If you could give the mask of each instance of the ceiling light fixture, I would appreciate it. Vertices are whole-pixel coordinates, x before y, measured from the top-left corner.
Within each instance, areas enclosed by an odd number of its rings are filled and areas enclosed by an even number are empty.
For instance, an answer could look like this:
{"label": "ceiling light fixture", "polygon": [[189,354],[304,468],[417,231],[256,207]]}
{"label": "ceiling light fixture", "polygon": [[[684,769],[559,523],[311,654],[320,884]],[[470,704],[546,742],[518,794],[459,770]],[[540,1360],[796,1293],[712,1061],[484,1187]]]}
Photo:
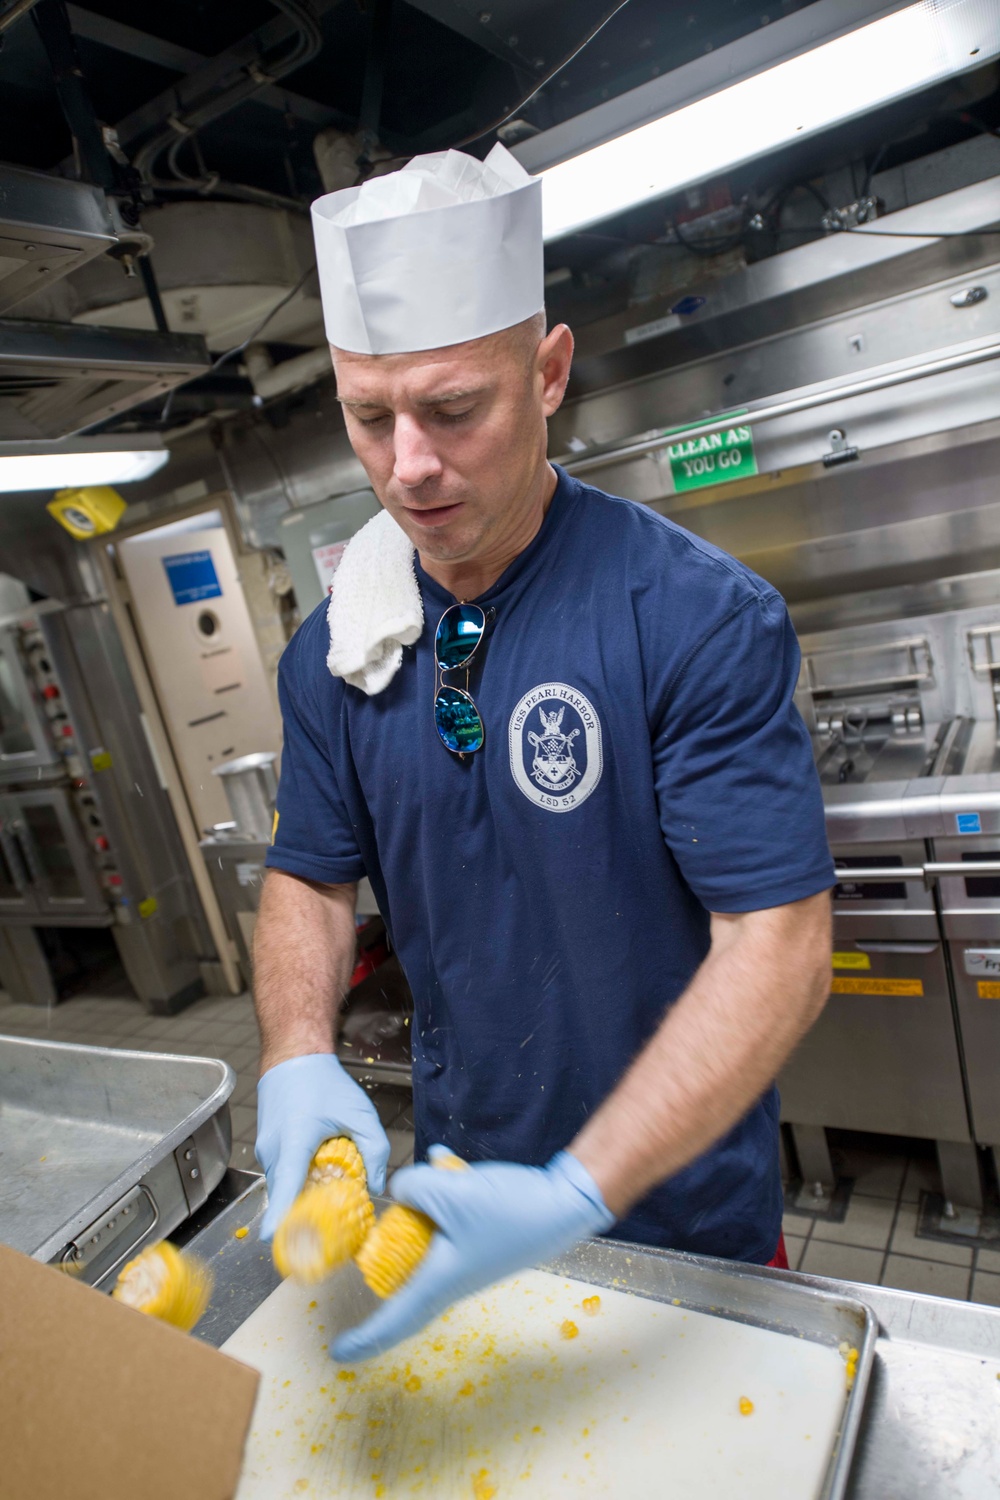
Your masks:
{"label": "ceiling light fixture", "polygon": [[[670,194],[974,67],[1000,55],[1000,9],[965,0],[942,6],[939,0],[921,0],[796,54],[688,103],[675,98],[682,74],[688,73],[695,91],[706,73],[706,59],[677,70],[675,81],[661,81],[673,90],[676,107],[607,140],[608,122],[625,115],[628,95],[590,112],[589,130],[606,137],[592,147],[560,161],[572,125],[588,132],[588,115],[535,137],[515,152],[529,171],[543,170],[543,235],[548,242],[655,198]],[[731,73],[737,71],[741,43],[722,50],[732,55]],[[651,84],[632,94],[650,96]],[[801,17],[823,7],[807,6]],[[774,33],[796,18],[772,27]]]}
{"label": "ceiling light fixture", "polygon": [[149,477],[169,461],[170,452],[157,438],[144,434],[132,439],[101,437],[45,441],[0,442],[0,492],[4,493],[130,483]]}

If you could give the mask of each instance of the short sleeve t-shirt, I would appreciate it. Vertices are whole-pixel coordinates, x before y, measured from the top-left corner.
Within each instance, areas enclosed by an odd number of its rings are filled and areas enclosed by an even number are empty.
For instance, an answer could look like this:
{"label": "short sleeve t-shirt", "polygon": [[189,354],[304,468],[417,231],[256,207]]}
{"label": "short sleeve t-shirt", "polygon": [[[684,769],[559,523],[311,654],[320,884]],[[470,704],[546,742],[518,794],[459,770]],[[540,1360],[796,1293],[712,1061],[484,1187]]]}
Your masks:
{"label": "short sleeve t-shirt", "polygon": [[[370,879],[414,996],[413,1061],[417,1155],[438,1140],[465,1157],[542,1164],[568,1143],[623,1076],[708,953],[710,912],[737,913],[793,902],[833,885],[833,869],[809,738],[793,702],[800,655],[783,601],[770,586],[727,555],[644,507],[585,486],[560,470],[553,498],[537,537],[478,602],[493,613],[468,683],[486,728],[483,750],[461,760],[442,746],[433,721],[435,626],[453,597],[417,567],[425,614],[424,631],[388,687],[372,698],[329,674],[329,629],[323,607],[308,617],[283,654],[278,676],[285,731],[276,838],[267,865],[322,883]],[[756,1262],[773,1257],[781,1228],[777,1094],[772,1088],[714,1147],[641,1201],[611,1233],[640,1242]]]}

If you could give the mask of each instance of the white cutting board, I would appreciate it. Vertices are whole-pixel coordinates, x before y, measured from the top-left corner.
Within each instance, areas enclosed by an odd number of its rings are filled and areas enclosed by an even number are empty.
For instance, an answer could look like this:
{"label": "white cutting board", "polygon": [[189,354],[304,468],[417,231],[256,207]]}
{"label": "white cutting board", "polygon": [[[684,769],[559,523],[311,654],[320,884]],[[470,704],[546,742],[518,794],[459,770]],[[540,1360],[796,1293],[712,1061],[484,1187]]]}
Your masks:
{"label": "white cutting board", "polygon": [[[375,1303],[352,1266],[316,1290],[283,1282],[225,1345],[225,1351],[261,1370],[262,1379],[237,1500],[321,1497],[325,1500],[551,1500],[568,1495],[733,1500],[810,1500],[819,1495],[845,1402],[845,1364],[836,1350],[793,1337],[531,1270],[457,1306],[415,1338],[373,1361],[352,1367],[337,1366],[325,1352],[335,1331],[357,1321]],[[583,1311],[581,1300],[596,1294],[601,1300],[596,1315]],[[579,1335],[566,1339],[561,1326],[569,1319]],[[753,1401],[753,1413],[741,1415],[740,1397]]]}

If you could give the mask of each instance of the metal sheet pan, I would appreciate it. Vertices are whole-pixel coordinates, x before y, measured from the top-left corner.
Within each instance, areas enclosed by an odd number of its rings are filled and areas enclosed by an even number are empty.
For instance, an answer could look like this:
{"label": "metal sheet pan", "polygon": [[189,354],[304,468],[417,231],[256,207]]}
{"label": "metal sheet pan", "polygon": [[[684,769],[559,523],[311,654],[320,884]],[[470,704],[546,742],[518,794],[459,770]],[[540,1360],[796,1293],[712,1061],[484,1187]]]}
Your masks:
{"label": "metal sheet pan", "polygon": [[222,1060],[131,1051],[0,1036],[0,1241],[44,1261],[74,1259],[85,1279],[98,1284],[141,1244],[173,1231],[222,1179],[232,1144],[227,1101],[236,1082],[233,1070]]}
{"label": "metal sheet pan", "polygon": [[856,1377],[848,1397],[819,1500],[839,1500],[846,1495],[854,1449],[859,1435],[878,1334],[878,1323],[871,1308],[859,1299],[834,1290],[827,1291],[789,1281],[784,1273],[740,1262],[714,1260],[611,1240],[588,1241],[545,1267],[565,1276],[660,1301],[678,1301],[686,1308],[836,1347],[844,1342],[860,1351]]}
{"label": "metal sheet pan", "polygon": [[[879,1331],[876,1315],[860,1295],[863,1289],[813,1281],[761,1267],[692,1256],[624,1242],[592,1240],[543,1268],[567,1277],[668,1303],[676,1299],[687,1308],[781,1332],[834,1347],[845,1341],[859,1350],[857,1377],[849,1395],[820,1496],[822,1500],[841,1500],[857,1492],[849,1487],[852,1458],[861,1428]],[[280,1283],[269,1254],[262,1254],[258,1228],[266,1199],[263,1179],[232,1174],[231,1201],[199,1227],[187,1247],[211,1261],[217,1278],[212,1300],[195,1333],[217,1347],[227,1340]],[[233,1234],[238,1226],[250,1231],[238,1240]],[[381,1208],[390,1200],[378,1198]],[[883,1288],[871,1289],[883,1297]]]}

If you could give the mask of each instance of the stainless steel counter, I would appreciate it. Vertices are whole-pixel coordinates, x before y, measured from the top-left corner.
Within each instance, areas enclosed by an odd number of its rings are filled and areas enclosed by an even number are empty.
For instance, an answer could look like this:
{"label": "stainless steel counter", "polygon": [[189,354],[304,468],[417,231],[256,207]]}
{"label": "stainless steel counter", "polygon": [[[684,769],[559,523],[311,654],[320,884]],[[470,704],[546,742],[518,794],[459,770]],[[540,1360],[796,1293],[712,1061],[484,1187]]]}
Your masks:
{"label": "stainless steel counter", "polygon": [[[847,1493],[851,1500],[997,1500],[1000,1486],[1000,1309],[851,1283],[763,1270],[760,1274],[858,1298],[872,1307],[880,1326],[863,1428]],[[189,1238],[188,1248],[210,1261],[217,1277],[213,1300],[196,1333],[208,1343],[219,1347],[278,1284],[268,1249],[259,1243],[258,1229],[265,1202],[263,1178],[235,1184],[237,1196],[212,1222]],[[680,1262],[690,1259],[655,1253],[656,1259]],[[234,1238],[236,1228],[248,1227],[246,1238]],[[646,1255],[637,1247],[632,1259]]]}

